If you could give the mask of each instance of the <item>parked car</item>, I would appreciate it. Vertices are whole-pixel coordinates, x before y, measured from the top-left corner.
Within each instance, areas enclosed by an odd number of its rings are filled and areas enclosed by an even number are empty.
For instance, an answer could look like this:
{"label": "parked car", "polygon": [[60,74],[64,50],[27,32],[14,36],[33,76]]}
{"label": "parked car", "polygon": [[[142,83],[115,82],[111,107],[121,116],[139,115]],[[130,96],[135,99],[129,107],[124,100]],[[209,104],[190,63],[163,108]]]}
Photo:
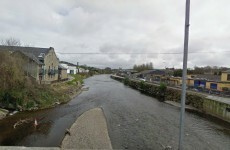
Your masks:
{"label": "parked car", "polygon": [[146,82],[146,79],[142,78],[139,78],[140,81],[142,81]]}

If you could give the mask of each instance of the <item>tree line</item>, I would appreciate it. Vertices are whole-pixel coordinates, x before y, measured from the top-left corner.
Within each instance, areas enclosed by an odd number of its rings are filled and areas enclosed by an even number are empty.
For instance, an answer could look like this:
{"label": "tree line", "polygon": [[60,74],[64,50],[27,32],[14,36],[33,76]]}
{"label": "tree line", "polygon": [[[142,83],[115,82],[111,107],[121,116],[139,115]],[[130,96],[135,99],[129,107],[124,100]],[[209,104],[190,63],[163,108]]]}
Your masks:
{"label": "tree line", "polygon": [[150,70],[153,69],[153,63],[151,62],[149,63],[138,65],[135,64],[133,67],[133,69],[139,72],[142,71],[146,70]]}
{"label": "tree line", "polygon": [[[210,74],[217,75],[221,75],[222,72],[228,70],[228,68],[226,67],[209,66],[201,67],[195,66],[194,69],[189,69],[187,70],[187,74],[193,75],[202,74]],[[182,74],[183,70],[181,69],[178,69],[174,70],[173,76],[178,77],[182,77]]]}

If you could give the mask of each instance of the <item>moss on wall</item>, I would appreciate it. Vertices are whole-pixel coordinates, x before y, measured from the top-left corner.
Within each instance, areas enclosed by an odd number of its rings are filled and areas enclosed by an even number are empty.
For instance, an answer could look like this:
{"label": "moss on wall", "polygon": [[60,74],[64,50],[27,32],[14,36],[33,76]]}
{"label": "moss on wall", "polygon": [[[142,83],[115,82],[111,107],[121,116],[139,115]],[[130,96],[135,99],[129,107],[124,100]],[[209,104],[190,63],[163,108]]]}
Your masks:
{"label": "moss on wall", "polygon": [[[204,96],[198,93],[197,94],[193,92],[187,92],[186,97],[186,104],[194,107],[203,112],[222,119],[226,121],[230,122],[230,105],[216,101],[209,99],[208,99]],[[110,76],[114,79],[123,82],[127,85],[142,92],[146,93],[151,96],[158,98],[160,100],[167,100],[171,101],[180,102],[181,98],[181,89],[178,89],[169,87],[162,90],[160,86],[156,84],[147,83],[142,81],[137,80],[127,79],[127,77],[124,81],[124,78],[115,76]]]}
{"label": "moss on wall", "polygon": [[[135,80],[131,80],[126,78],[125,77],[123,81],[121,77],[112,76],[110,76],[116,80],[123,82],[127,85],[135,89],[137,89],[151,96],[158,98],[160,98],[160,100],[167,100],[171,101],[180,102],[181,98],[181,89],[167,88],[166,85],[160,84],[160,85],[148,83],[141,81]],[[202,110],[203,106],[203,99],[205,98],[199,95],[198,95],[187,93],[186,98],[186,104],[188,104],[198,109]]]}
{"label": "moss on wall", "polygon": [[229,104],[221,103],[217,101],[212,100],[205,98],[204,100],[203,109],[205,113],[210,114],[214,116],[222,119],[228,122],[230,122],[230,106]]}

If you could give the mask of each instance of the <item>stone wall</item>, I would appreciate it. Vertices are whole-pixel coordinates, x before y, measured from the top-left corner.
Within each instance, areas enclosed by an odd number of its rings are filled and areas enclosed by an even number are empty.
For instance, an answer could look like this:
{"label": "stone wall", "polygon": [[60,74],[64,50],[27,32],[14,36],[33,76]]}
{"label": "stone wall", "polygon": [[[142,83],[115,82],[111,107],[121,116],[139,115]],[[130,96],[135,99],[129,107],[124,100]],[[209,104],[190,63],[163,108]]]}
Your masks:
{"label": "stone wall", "polygon": [[[58,69],[59,61],[53,48],[49,51],[49,52],[45,57],[44,61],[45,65],[46,73],[44,77],[45,82],[46,81],[50,81],[50,82],[58,80]],[[55,73],[53,75],[49,75],[48,72],[49,74],[49,70],[53,70]]]}
{"label": "stone wall", "polygon": [[230,122],[230,105],[228,104],[223,103],[209,99],[206,98],[204,101],[203,108],[204,112],[208,114],[210,114],[218,118],[220,118],[228,122]]}
{"label": "stone wall", "polygon": [[[228,122],[230,122],[230,105],[209,99],[205,96],[198,93],[188,91],[186,94],[186,105],[189,105],[197,109],[201,112],[217,117],[224,120]],[[174,88],[170,87],[168,87],[164,90],[160,89],[160,85],[156,84],[149,83],[138,81],[140,80],[134,80],[117,76],[112,76],[110,77],[123,83],[133,88],[141,91],[160,100],[174,101],[179,103],[181,100],[181,89]]]}

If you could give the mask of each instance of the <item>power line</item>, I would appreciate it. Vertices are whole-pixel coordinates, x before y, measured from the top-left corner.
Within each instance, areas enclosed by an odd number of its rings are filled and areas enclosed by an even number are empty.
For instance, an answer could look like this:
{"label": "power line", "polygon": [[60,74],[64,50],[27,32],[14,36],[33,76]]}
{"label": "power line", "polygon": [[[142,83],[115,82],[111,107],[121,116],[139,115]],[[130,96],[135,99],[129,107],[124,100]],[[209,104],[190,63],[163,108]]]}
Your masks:
{"label": "power line", "polygon": [[[109,53],[93,52],[57,52],[55,53],[62,54],[74,54],[89,55],[113,55],[128,54],[141,55],[150,54],[154,54],[167,55],[174,54],[178,55],[179,54],[183,54],[183,52],[157,52],[151,53],[153,52],[147,53],[143,53],[139,52],[135,53],[134,51],[134,53],[128,52],[123,52],[113,53]],[[214,51],[216,52],[212,51],[197,51],[195,52],[187,52],[190,54],[207,53],[206,54],[222,53],[230,53],[230,51],[220,51],[218,52]]]}

